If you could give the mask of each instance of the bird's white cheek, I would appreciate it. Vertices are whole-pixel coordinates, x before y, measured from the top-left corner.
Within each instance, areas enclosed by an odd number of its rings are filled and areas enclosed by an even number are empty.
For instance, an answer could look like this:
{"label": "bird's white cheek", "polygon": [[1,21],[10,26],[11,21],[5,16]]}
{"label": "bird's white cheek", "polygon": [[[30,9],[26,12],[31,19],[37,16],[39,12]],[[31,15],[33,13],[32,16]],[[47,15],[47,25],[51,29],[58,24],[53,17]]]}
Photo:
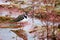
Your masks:
{"label": "bird's white cheek", "polygon": [[19,22],[27,22],[28,21],[28,17],[27,19],[25,18],[21,21]]}

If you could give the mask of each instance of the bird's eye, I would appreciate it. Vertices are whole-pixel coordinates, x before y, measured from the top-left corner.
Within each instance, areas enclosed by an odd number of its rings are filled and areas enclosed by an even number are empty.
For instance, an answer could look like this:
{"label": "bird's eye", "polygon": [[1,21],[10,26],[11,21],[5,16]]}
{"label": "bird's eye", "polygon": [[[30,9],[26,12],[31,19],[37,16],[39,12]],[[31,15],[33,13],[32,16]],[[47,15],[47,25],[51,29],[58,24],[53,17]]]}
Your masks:
{"label": "bird's eye", "polygon": [[25,18],[28,18],[26,17],[28,16],[24,15]]}

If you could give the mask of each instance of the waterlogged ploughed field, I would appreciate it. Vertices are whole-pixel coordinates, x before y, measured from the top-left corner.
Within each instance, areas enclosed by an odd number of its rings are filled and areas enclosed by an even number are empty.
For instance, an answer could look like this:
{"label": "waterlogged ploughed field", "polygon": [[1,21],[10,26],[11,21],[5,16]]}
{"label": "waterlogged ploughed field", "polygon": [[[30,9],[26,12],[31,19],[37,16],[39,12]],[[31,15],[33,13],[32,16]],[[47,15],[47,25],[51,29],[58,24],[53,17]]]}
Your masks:
{"label": "waterlogged ploughed field", "polygon": [[60,0],[0,0],[0,40],[60,40]]}

